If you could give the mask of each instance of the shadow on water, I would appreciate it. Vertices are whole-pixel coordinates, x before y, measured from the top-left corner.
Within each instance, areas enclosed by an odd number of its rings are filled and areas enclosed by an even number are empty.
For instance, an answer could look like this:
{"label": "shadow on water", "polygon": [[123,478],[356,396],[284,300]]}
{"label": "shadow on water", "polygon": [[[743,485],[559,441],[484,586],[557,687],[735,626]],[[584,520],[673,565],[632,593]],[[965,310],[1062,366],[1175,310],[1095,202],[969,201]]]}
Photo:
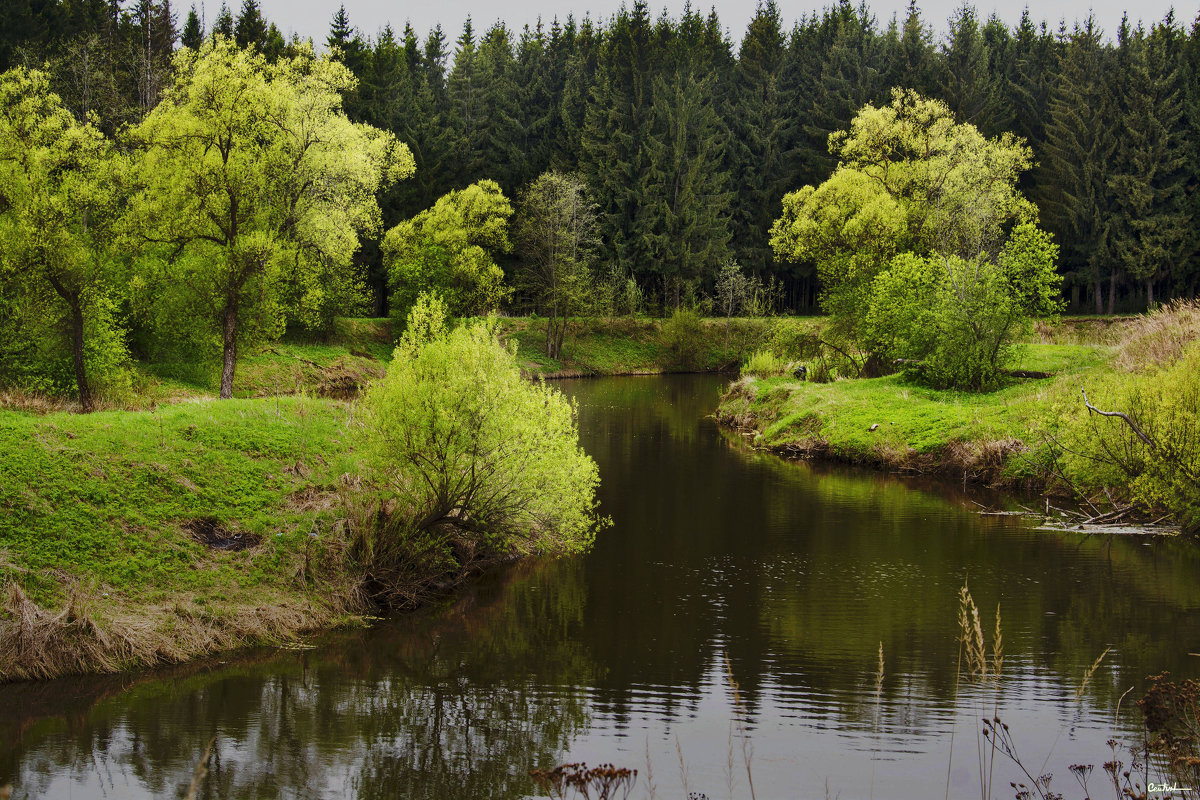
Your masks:
{"label": "shadow on water", "polygon": [[[1039,534],[1010,519],[980,518],[956,488],[777,459],[722,433],[709,417],[723,382],[711,375],[565,381],[559,385],[578,401],[583,445],[601,466],[603,511],[615,521],[585,558],[525,562],[490,574],[446,605],[365,631],[329,636],[310,652],[267,652],[153,674],[0,687],[0,785],[11,780],[19,797],[177,797],[210,737],[218,739],[203,797],[522,797],[534,791],[526,770],[567,760],[606,761],[644,769],[648,752],[663,796],[677,796],[677,747],[685,753],[692,788],[724,796],[733,718],[743,721],[753,742],[758,796],[821,796],[825,780],[844,796],[867,796],[871,769],[879,776],[880,797],[923,797],[944,792],[950,734],[958,736],[951,795],[969,790],[980,698],[955,694],[957,591],[966,578],[989,626],[1001,605],[1006,658],[998,702],[1026,752],[1049,755],[1050,766],[1107,760],[1098,747],[1114,732],[1129,733],[1131,699],[1114,722],[1118,697],[1152,671],[1193,677],[1200,648],[1200,556],[1188,542]],[[1112,651],[1078,703],[1074,696],[1085,668],[1110,645]],[[877,707],[874,683],[880,642],[885,651],[885,678]],[[742,690],[735,704],[725,665]]]}

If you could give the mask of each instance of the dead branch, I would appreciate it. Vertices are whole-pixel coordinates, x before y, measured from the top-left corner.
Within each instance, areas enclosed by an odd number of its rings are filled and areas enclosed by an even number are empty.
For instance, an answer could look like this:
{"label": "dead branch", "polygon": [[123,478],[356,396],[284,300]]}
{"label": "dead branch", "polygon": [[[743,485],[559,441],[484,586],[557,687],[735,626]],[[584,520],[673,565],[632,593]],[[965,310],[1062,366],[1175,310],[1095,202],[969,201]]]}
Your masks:
{"label": "dead branch", "polygon": [[1142,430],[1127,414],[1117,411],[1104,411],[1097,408],[1090,404],[1085,390],[1081,388],[1086,407],[1092,412],[1108,417],[1116,417],[1122,419],[1132,430],[1139,439],[1148,446],[1156,450],[1158,449],[1156,443],[1146,434]]}

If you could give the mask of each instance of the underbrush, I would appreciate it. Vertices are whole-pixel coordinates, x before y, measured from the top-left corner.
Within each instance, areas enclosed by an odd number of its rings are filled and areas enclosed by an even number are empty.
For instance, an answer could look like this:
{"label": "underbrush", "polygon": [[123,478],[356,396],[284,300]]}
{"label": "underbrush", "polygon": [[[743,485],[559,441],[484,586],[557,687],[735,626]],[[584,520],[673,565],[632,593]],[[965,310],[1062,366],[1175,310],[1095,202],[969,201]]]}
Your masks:
{"label": "underbrush", "polygon": [[1045,448],[1053,476],[1079,494],[1107,491],[1150,513],[1159,510],[1174,516],[1188,533],[1200,530],[1200,307],[1194,304],[1174,304],[1137,320],[1116,353],[1116,369],[1096,372],[1080,383],[1080,391],[1055,405]]}
{"label": "underbrush", "polygon": [[809,318],[703,318],[690,311],[682,311],[679,315],[663,320],[640,317],[608,317],[578,318],[567,321],[568,329],[560,359],[549,359],[544,353],[545,321],[534,317],[500,319],[500,330],[505,337],[517,343],[517,355],[526,371],[549,376],[618,375],[696,371],[707,372],[733,370],[758,349],[790,350],[794,342],[809,341],[820,321]]}

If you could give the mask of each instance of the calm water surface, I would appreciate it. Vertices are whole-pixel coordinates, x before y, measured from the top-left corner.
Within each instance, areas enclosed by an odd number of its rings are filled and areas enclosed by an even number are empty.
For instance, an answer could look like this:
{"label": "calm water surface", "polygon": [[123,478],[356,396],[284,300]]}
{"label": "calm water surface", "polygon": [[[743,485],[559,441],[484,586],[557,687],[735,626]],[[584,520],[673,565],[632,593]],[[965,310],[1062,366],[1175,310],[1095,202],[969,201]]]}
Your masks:
{"label": "calm water surface", "polygon": [[[749,759],[757,798],[825,797],[930,798],[979,796],[976,720],[998,707],[1032,773],[1053,772],[1055,789],[1081,797],[1067,766],[1094,762],[1096,796],[1110,736],[1133,739],[1136,699],[1149,672],[1196,676],[1200,645],[1200,555],[1187,543],[1038,534],[1011,519],[978,517],[966,499],[943,487],[907,485],[893,478],[786,462],[751,451],[708,419],[723,382],[711,375],[574,381],[560,384],[578,400],[583,442],[601,468],[603,509],[614,521],[586,558],[523,563],[486,576],[445,606],[356,633],[333,636],[306,652],[269,651],[165,672],[0,688],[0,786],[11,781],[17,798],[179,797],[202,751],[216,736],[204,798],[521,798],[534,791],[526,770],[567,761],[610,762],[641,770],[635,797],[684,798],[689,790],[715,798],[749,796],[744,762]],[[1005,660],[998,692],[956,688],[956,592],[967,578],[990,637],[999,603]],[[1108,647],[1112,649],[1078,700],[1082,673]],[[1016,775],[997,761],[995,797]],[[882,689],[876,693],[879,643],[885,656]]]}

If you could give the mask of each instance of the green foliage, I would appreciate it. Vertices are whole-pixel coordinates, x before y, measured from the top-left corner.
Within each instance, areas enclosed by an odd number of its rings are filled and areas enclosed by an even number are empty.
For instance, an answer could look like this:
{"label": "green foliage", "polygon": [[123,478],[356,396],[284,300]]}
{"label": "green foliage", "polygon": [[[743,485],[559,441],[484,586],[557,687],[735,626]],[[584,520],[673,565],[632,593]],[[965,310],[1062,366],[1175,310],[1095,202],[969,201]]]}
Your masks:
{"label": "green foliage", "polygon": [[55,394],[74,393],[85,411],[92,408],[95,395],[119,393],[126,359],[124,339],[115,311],[120,278],[112,237],[120,199],[115,187],[120,171],[109,143],[91,122],[80,124],[51,91],[47,74],[18,68],[0,75],[0,335],[0,382]]}
{"label": "green foliage", "polygon": [[383,253],[392,291],[393,319],[404,320],[422,292],[435,291],[444,297],[452,316],[478,315],[494,310],[508,295],[503,272],[495,260],[495,255],[509,252],[508,221],[514,210],[495,180],[482,180],[462,190],[452,191],[442,197],[430,208],[389,230],[383,242]]}
{"label": "green foliage", "polygon": [[772,351],[768,349],[755,351],[747,361],[742,365],[740,373],[743,377],[747,376],[764,377],[775,377],[787,374],[788,362],[778,356]]}
{"label": "green foliage", "polygon": [[533,299],[538,310],[547,316],[546,352],[548,357],[557,358],[561,350],[569,316],[590,310],[595,295],[591,264],[597,242],[595,209],[586,197],[585,185],[576,177],[550,171],[541,175],[522,193],[514,226],[514,238],[521,261],[515,280]]}
{"label": "green foliage", "polygon": [[313,329],[325,326],[353,299],[353,281],[346,277],[361,233],[374,231],[380,222],[374,193],[383,185],[413,173],[412,154],[390,134],[350,122],[341,111],[341,94],[354,84],[349,72],[337,62],[306,53],[269,64],[261,54],[220,38],[197,51],[181,50],[176,61],[176,81],[160,105],[131,133],[143,150],[138,166],[141,188],[134,199],[128,223],[131,233],[146,243],[143,293],[150,303],[158,329],[194,328],[206,338],[219,337],[223,351],[222,397],[231,397],[238,347],[278,336],[288,318]]}
{"label": "green foliage", "polygon": [[1058,404],[1057,436],[1060,452],[1058,474],[1070,476],[1076,485],[1089,490],[1115,486],[1124,496],[1148,511],[1165,510],[1171,512],[1187,531],[1200,532],[1200,343],[1189,343],[1177,359],[1160,366],[1132,373],[1111,370],[1088,381],[1084,388],[1091,403],[1100,410],[1125,414],[1129,420],[1088,411],[1081,397],[1074,393]]}
{"label": "green foliage", "polygon": [[1013,338],[1027,328],[1031,317],[1055,312],[1060,279],[1054,270],[1057,250],[1048,234],[1029,224],[1015,229],[1004,249],[994,261],[984,256],[969,261],[956,256],[922,258],[910,253],[898,254],[873,283],[868,313],[863,328],[868,348],[883,358],[920,362],[921,376],[935,387],[978,390],[994,388],[1014,357]]}
{"label": "green foliage", "polygon": [[673,355],[676,365],[685,368],[694,367],[701,348],[703,322],[698,311],[688,307],[682,307],[676,309],[662,325],[662,333],[663,341]]}
{"label": "green foliage", "polygon": [[[1008,355],[1011,338],[1029,315],[1048,312],[1057,286],[1054,273],[1055,246],[1030,223],[1037,213],[1015,188],[1018,175],[1031,163],[1029,149],[1009,135],[987,140],[974,126],[956,123],[947,105],[896,89],[889,107],[863,107],[848,130],[830,136],[830,148],[842,161],[834,175],[818,187],[809,186],[785,198],[783,215],[772,229],[772,244],[780,258],[815,262],[825,288],[824,303],[844,341],[867,352],[859,369],[870,374],[894,358],[925,359],[925,374],[935,385],[982,389],[992,386]],[[1018,226],[1006,245],[1011,225]]]}
{"label": "green foliage", "polygon": [[457,547],[491,554],[580,552],[589,546],[599,524],[594,495],[599,476],[594,462],[579,448],[574,406],[555,390],[523,379],[512,352],[499,343],[488,325],[476,322],[447,331],[436,322],[438,310],[427,301],[419,301],[386,377],[371,387],[363,400],[363,445],[374,481],[388,499],[411,511],[406,528],[395,535],[411,536],[428,546],[432,536],[441,548]]}
{"label": "green foliage", "polygon": [[646,149],[648,169],[644,177],[644,201],[639,213],[638,232],[647,244],[651,263],[650,269],[661,280],[678,288],[681,283],[695,283],[715,274],[726,257],[730,237],[728,175],[724,170],[726,133],[712,101],[716,80],[677,72],[669,79],[657,77],[653,89],[654,100]]}

